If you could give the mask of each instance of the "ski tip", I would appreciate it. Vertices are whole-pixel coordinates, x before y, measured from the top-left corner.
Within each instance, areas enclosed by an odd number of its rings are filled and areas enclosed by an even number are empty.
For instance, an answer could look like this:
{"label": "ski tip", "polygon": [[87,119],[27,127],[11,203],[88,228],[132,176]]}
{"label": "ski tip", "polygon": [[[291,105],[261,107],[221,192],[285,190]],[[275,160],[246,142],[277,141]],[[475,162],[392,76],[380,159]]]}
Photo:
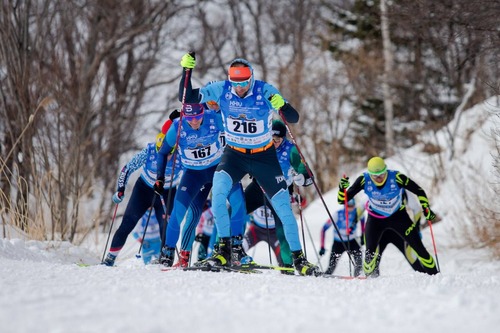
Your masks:
{"label": "ski tip", "polygon": [[91,264],[81,263],[82,262],[78,262],[74,264],[77,265],[79,267],[88,267],[92,266]]}

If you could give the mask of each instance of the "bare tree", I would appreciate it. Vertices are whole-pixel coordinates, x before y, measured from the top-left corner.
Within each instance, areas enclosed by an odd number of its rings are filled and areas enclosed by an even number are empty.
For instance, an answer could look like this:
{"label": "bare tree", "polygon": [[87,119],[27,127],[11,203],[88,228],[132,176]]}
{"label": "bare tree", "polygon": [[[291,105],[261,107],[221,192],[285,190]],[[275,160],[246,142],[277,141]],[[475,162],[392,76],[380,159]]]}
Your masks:
{"label": "bare tree", "polygon": [[382,77],[383,96],[385,116],[385,124],[386,154],[389,156],[393,154],[394,148],[393,117],[393,102],[390,84],[393,80],[393,55],[392,44],[390,39],[390,35],[386,0],[380,0],[381,24],[381,28],[383,45],[384,67],[384,73]]}
{"label": "bare tree", "polygon": [[[34,216],[36,212],[27,208],[30,191],[36,188],[44,202],[39,207],[49,207],[49,219],[52,223],[51,238],[74,240],[80,222],[96,218],[102,222],[109,205],[103,193],[112,192],[120,154],[135,146],[135,137],[129,134],[138,128],[140,117],[139,110],[147,90],[150,74],[156,63],[159,50],[164,47],[166,37],[163,27],[178,9],[172,3],[125,1],[89,1],[82,5],[71,2],[54,0],[42,3],[27,1],[18,6],[2,5],[2,67],[6,69],[6,82],[1,86],[12,134],[10,141],[16,138],[40,98],[48,94],[57,102],[57,106],[39,116],[33,129],[23,137],[16,156],[22,153],[22,161],[6,161],[10,170],[19,169],[19,177],[26,186],[16,186],[18,196],[24,199],[22,216]],[[84,203],[94,200],[100,208],[93,216],[83,211]]]}

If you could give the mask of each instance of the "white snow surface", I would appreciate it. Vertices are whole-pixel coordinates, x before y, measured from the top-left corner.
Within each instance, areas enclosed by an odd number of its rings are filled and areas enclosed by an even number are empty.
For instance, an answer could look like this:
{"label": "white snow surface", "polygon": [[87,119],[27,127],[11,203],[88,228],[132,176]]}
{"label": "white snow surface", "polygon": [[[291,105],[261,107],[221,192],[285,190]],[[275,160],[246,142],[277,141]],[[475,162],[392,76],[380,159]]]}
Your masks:
{"label": "white snow surface", "polygon": [[[488,248],[456,247],[456,234],[451,232],[461,209],[466,209],[459,194],[461,190],[453,187],[457,182],[450,178],[439,184],[439,189],[429,190],[431,184],[422,168],[427,158],[415,148],[401,153],[394,160],[388,159],[389,168],[404,168],[408,175],[427,190],[433,207],[444,219],[433,228],[441,274],[430,276],[413,271],[395,247],[390,245],[383,255],[380,278],[363,280],[345,280],[316,277],[286,276],[276,271],[265,271],[261,274],[219,273],[173,271],[164,272],[156,265],[143,266],[142,260],[134,257],[140,245],[130,237],[114,268],[98,265],[79,267],[75,263],[99,264],[104,249],[107,233],[78,247],[66,242],[43,242],[24,240],[22,236],[0,239],[0,332],[302,332],[468,332],[495,332],[500,325],[500,262],[493,260]],[[467,167],[474,161],[484,161],[478,166],[485,177],[492,175],[492,144],[485,133],[496,123],[492,120],[479,124],[469,119],[487,112],[479,106],[465,113],[463,129],[473,146],[458,148],[456,158],[444,166],[452,172],[461,165]],[[315,200],[303,211],[307,257],[316,264],[320,230],[328,215],[320,200]],[[260,263],[269,264],[268,248],[261,242],[250,254]],[[335,189],[323,195],[332,213],[337,209]],[[423,241],[430,253],[434,253],[430,229],[422,230]],[[349,275],[349,267],[347,259],[343,256],[335,273]],[[320,261],[322,268],[326,268],[329,252]],[[331,247],[332,233],[330,228],[327,240],[327,248]],[[469,133],[470,126],[475,126],[475,133]],[[352,171],[353,180],[357,173]]]}

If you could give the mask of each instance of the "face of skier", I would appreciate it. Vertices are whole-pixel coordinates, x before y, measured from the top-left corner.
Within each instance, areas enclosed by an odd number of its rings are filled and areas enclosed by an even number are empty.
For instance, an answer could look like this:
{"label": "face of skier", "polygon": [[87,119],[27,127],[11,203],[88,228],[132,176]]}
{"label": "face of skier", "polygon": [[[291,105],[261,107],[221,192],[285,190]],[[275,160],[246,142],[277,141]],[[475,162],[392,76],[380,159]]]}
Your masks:
{"label": "face of skier", "polygon": [[384,184],[387,178],[387,171],[383,173],[378,175],[370,174],[370,177],[374,183],[378,186],[380,186]]}
{"label": "face of skier", "polygon": [[273,143],[275,148],[278,148],[281,144],[283,142],[283,138],[276,135],[273,135],[272,137]]}
{"label": "face of skier", "polygon": [[203,121],[203,119],[204,113],[199,114],[194,116],[185,116],[186,121],[187,121],[191,128],[195,129],[193,130],[198,130],[200,127]]}
{"label": "face of skier", "polygon": [[234,90],[239,97],[244,97],[247,93],[251,87],[252,75],[251,69],[244,64],[240,63],[234,63],[229,69],[229,73],[228,78]]}

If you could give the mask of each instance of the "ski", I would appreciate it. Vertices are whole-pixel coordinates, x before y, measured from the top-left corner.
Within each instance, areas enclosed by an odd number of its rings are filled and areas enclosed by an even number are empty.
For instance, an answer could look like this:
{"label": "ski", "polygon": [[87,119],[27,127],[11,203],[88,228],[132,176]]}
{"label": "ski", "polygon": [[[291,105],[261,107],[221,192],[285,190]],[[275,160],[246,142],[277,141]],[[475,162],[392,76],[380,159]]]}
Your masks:
{"label": "ski", "polygon": [[88,267],[93,266],[92,264],[88,264],[82,263],[81,263],[78,262],[74,264],[77,265],[79,267]]}
{"label": "ski", "polygon": [[262,272],[256,269],[250,268],[251,267],[235,266],[230,266],[228,267],[222,266],[223,269],[225,269],[230,272],[235,272],[247,274],[261,274]]}
{"label": "ski", "polygon": [[92,264],[79,262],[75,262],[74,264],[79,267],[90,267],[104,265],[102,266],[106,266],[101,263],[96,263]]}
{"label": "ski", "polygon": [[364,280],[368,278],[365,276],[356,276],[358,277],[351,276],[335,275],[323,274],[322,277],[327,278],[343,279],[348,280]]}
{"label": "ski", "polygon": [[246,274],[258,274],[263,272],[248,268],[243,268],[239,266],[191,266],[189,267],[180,268],[174,267],[163,267],[160,271],[173,271],[177,270],[188,271],[194,271],[215,272],[234,272]]}
{"label": "ski", "polygon": [[244,268],[240,266],[215,266],[209,265],[207,266],[194,266],[183,268],[184,271],[197,271],[218,272],[234,272],[246,274],[262,273],[262,272],[252,269],[248,268]]}
{"label": "ski", "polygon": [[241,267],[245,269],[257,269],[274,270],[294,273],[295,271],[296,270],[292,267],[284,267],[269,265],[264,265],[253,263],[249,263],[251,264],[242,264],[241,266],[237,266],[237,267]]}

